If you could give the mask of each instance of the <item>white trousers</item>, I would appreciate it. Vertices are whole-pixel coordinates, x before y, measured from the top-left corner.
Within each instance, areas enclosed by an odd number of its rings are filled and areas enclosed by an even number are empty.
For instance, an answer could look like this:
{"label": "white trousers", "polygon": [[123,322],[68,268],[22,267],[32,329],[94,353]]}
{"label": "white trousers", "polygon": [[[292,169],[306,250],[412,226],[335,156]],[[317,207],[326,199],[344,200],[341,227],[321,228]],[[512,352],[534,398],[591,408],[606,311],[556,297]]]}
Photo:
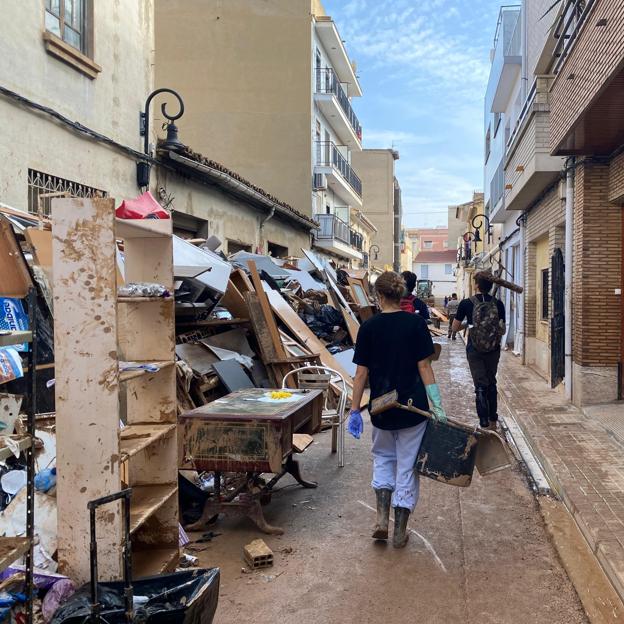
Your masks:
{"label": "white trousers", "polygon": [[371,486],[375,489],[389,489],[393,491],[392,500],[392,507],[402,507],[414,511],[419,495],[419,475],[414,469],[417,456],[427,424],[426,420],[417,426],[393,431],[380,429],[373,426],[372,431],[373,477]]}

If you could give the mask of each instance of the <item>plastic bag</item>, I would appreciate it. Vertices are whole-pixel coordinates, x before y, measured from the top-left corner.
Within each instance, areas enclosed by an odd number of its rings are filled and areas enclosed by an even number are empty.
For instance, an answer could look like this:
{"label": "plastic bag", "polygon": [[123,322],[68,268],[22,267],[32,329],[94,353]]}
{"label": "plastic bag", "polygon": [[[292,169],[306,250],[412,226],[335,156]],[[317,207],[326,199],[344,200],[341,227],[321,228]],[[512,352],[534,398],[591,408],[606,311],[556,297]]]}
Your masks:
{"label": "plastic bag", "polygon": [[45,622],[47,623],[51,621],[54,614],[61,604],[65,602],[75,593],[76,589],[74,583],[69,579],[62,579],[53,584],[45,596],[42,603],[42,612]]}
{"label": "plastic bag", "polygon": [[17,350],[14,347],[0,348],[0,384],[23,377],[24,376],[21,358]]}
{"label": "plastic bag", "polygon": [[118,295],[124,297],[169,297],[170,293],[165,286],[157,283],[139,282],[137,283],[131,282],[119,287],[118,291]]}

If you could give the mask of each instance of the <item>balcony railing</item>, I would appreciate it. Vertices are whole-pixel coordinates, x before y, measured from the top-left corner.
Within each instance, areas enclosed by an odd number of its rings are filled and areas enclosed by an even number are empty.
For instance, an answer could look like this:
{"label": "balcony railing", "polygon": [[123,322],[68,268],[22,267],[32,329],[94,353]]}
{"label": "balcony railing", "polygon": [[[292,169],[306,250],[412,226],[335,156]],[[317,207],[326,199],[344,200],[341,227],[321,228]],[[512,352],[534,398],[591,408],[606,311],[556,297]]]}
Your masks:
{"label": "balcony railing", "polygon": [[332,68],[316,69],[316,92],[324,94],[333,94],[336,98],[340,106],[348,119],[350,124],[360,141],[362,140],[362,128],[351,106],[350,101],[341,84],[336,74]]}
{"label": "balcony railing", "polygon": [[337,240],[351,246],[359,251],[363,250],[363,236],[359,233],[351,229],[347,223],[333,214],[317,214],[314,218],[318,221],[319,227],[315,232],[315,236],[317,240]]}
{"label": "balcony railing", "polygon": [[559,17],[554,26],[553,35],[557,42],[553,52],[553,56],[556,60],[552,72],[557,75],[560,72],[561,68],[570,52],[577,40],[579,32],[589,14],[596,4],[595,0],[564,0],[565,3]]}
{"label": "balcony railing", "polygon": [[316,165],[331,167],[335,168],[360,198],[362,195],[362,184],[360,179],[354,171],[343,154],[339,151],[337,147],[333,142],[321,141],[316,141],[317,151]]}

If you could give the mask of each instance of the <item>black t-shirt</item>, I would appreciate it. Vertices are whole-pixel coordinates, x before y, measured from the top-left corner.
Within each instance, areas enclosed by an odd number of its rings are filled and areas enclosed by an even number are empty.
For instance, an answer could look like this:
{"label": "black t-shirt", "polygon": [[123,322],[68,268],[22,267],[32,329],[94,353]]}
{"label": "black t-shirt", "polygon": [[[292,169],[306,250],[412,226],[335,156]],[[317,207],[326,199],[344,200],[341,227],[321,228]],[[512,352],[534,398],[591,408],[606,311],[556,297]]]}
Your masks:
{"label": "black t-shirt", "polygon": [[[367,367],[369,371],[370,394],[371,400],[391,391],[397,389],[399,402],[406,404],[411,398],[414,406],[424,410],[429,409],[425,387],[419,374],[417,363],[434,354],[433,342],[426,323],[420,315],[399,311],[391,313],[380,313],[365,322],[359,329],[353,361],[355,364]],[[372,424],[379,429],[393,430],[416,426],[426,419],[422,416],[398,409],[392,409],[375,416],[371,416]]]}
{"label": "black t-shirt", "polygon": [[[461,322],[466,318],[468,325],[472,325],[472,317],[474,305],[472,301],[468,298],[462,300],[459,305],[456,313],[455,320]],[[504,305],[498,298],[496,301],[498,310],[499,318],[504,320],[506,318]],[[492,301],[492,295],[477,294],[476,297],[481,301]],[[474,350],[470,337],[470,331],[468,334],[468,339],[466,347],[467,351],[471,351]]]}

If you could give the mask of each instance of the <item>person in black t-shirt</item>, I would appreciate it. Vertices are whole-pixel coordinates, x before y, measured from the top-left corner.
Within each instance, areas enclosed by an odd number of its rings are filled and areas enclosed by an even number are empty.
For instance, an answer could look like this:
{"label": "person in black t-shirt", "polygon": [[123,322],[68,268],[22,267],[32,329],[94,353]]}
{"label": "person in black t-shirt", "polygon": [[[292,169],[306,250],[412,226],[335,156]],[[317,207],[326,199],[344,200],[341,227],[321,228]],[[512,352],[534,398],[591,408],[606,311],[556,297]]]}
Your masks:
{"label": "person in black t-shirt", "polygon": [[[500,338],[504,332],[505,322],[505,306],[500,300],[495,299],[496,307],[498,314],[498,318],[491,330],[491,348],[485,350],[478,345],[473,344],[472,331],[469,331],[466,349],[466,353],[475,389],[476,410],[479,418],[480,426],[484,428],[489,427],[495,429],[498,421],[497,404],[497,369],[500,357]],[[473,326],[473,315],[475,304],[492,301],[493,297],[489,293],[492,288],[493,283],[481,274],[477,272],[475,279],[478,291],[475,297],[464,299],[459,304],[452,326],[452,331],[460,331],[462,322],[466,319],[469,327]]]}
{"label": "person in black t-shirt", "polygon": [[[394,390],[398,391],[398,400],[404,404],[411,400],[413,405],[423,410],[430,410],[439,420],[447,420],[429,358],[434,352],[433,343],[425,321],[421,316],[400,310],[400,302],[405,290],[405,281],[395,272],[385,272],[376,280],[375,287],[382,312],[366,321],[359,329],[353,360],[357,367],[353,390],[353,407],[349,418],[348,431],[358,439],[363,429],[360,406],[367,379],[370,383],[370,400]],[[393,409],[371,417],[373,446],[373,476],[372,483],[377,499],[377,522],[373,534],[374,539],[387,539],[390,504],[395,510],[393,545],[398,548],[405,546],[408,536],[406,532],[408,519],[417,502],[419,493],[419,479],[414,467],[426,425],[426,418],[400,409]]]}
{"label": "person in black t-shirt", "polygon": [[430,320],[430,314],[427,304],[413,293],[417,283],[417,275],[410,271],[405,271],[400,274],[406,285],[406,293],[402,298],[400,304],[401,309],[405,311],[421,315],[426,320]]}

